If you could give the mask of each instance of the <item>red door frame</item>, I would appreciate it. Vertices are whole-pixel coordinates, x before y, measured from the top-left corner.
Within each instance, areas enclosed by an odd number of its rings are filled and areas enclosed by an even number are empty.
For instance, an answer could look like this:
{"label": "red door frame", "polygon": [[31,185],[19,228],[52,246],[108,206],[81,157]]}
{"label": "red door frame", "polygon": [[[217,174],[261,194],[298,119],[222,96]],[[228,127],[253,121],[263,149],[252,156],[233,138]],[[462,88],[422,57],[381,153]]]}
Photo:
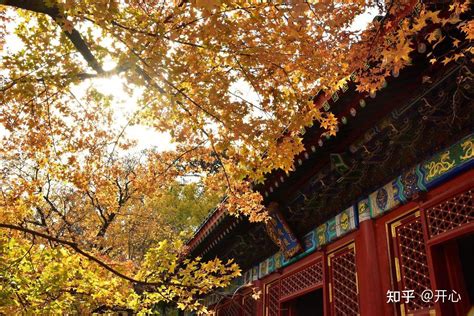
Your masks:
{"label": "red door frame", "polygon": [[[323,296],[324,308],[326,308],[326,298],[327,294],[324,286],[326,278],[325,256],[323,251],[318,251],[313,253],[297,262],[286,267],[283,267],[274,272],[270,275],[261,280],[263,292],[264,292],[264,299],[260,300],[261,304],[259,310],[263,313],[258,315],[268,316],[267,305],[267,300],[268,288],[275,285],[275,281],[279,283],[283,278],[289,277],[317,263],[320,261],[322,265],[322,284],[316,284],[296,293],[285,297],[279,300],[279,310],[289,308],[287,303],[294,299],[302,296],[312,291],[323,288]],[[288,309],[288,313],[278,313],[281,315],[290,315],[291,313]]]}
{"label": "red door frame", "polygon": [[[328,284],[329,280],[327,261],[328,254],[354,241],[356,249],[356,264],[359,292],[359,310],[361,315],[401,315],[399,306],[386,303],[386,291],[396,289],[396,277],[394,277],[395,268],[393,266],[393,250],[390,244],[388,230],[393,222],[416,211],[420,212],[424,233],[431,284],[432,289],[437,289],[437,284],[442,281],[440,275],[435,273],[436,268],[433,262],[440,259],[436,254],[435,247],[459,237],[474,232],[474,223],[467,224],[431,239],[427,234],[426,209],[438,204],[458,194],[466,191],[474,187],[474,169],[465,172],[457,177],[430,191],[425,194],[421,194],[414,200],[391,211],[380,218],[368,220],[360,223],[359,229],[324,247],[318,251],[291,265],[283,268],[262,279],[259,283],[264,294],[262,299],[258,301],[259,307],[257,316],[266,316],[265,295],[268,285],[305,268],[310,264],[321,259],[323,263],[323,289],[324,315],[331,315]],[[454,263],[447,269],[451,276],[451,281],[459,282],[459,274],[455,274],[459,267],[459,263]],[[321,287],[317,286],[287,298],[279,303],[293,299]],[[447,311],[441,308],[440,304],[436,303],[435,308],[437,315],[447,315]]]}
{"label": "red door frame", "polygon": [[[457,228],[433,238],[429,238],[426,217],[426,210],[474,187],[474,170],[470,170],[451,180],[408,203],[375,220],[377,254],[379,269],[378,276],[382,285],[381,293],[385,295],[388,290],[393,290],[397,289],[396,283],[395,267],[393,261],[394,255],[393,248],[390,244],[389,231],[391,224],[398,220],[419,210],[422,224],[431,284],[431,289],[441,289],[437,286],[440,282],[446,284],[442,273],[435,273],[435,262],[442,260],[446,262],[445,258],[448,254],[447,253],[439,254],[435,248],[441,244],[451,241],[457,238],[474,232],[474,223],[470,223]],[[448,261],[452,263],[445,271],[452,276],[452,282],[463,283],[459,276],[459,263],[456,263],[451,257]],[[399,306],[384,303],[383,309],[383,313],[367,313],[367,315],[402,315]],[[452,315],[452,311],[442,307],[440,303],[435,303],[435,310],[437,315]],[[466,308],[460,305],[456,307],[457,315],[465,315],[460,311]],[[361,307],[367,300],[367,295],[361,294]],[[359,267],[362,273],[364,267]],[[450,252],[455,251],[451,246]],[[369,295],[369,300],[372,302]]]}
{"label": "red door frame", "polygon": [[[431,198],[420,204],[421,214],[423,223],[431,281],[433,289],[441,289],[452,290],[446,286],[450,286],[461,294],[461,298],[467,298],[467,292],[463,278],[457,247],[455,239],[474,233],[474,222],[469,223],[457,228],[452,229],[437,236],[431,237],[428,232],[428,224],[426,211],[432,207],[442,203],[450,198],[474,188],[474,169],[473,169],[456,178],[435,190],[430,193]],[[452,304],[447,304],[435,303],[436,313],[440,315],[465,315],[474,302],[470,302],[466,299],[461,299],[460,303]]]}

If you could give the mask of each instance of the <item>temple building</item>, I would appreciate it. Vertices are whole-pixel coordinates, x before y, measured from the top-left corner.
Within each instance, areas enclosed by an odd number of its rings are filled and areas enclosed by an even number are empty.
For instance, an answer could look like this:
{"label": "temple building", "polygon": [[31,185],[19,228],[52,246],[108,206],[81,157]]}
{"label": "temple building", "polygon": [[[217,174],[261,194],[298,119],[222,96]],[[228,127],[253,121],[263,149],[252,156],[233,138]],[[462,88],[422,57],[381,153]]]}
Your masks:
{"label": "temple building", "polygon": [[[304,132],[305,151],[295,157],[295,170],[289,173],[276,171],[268,175],[264,184],[254,187],[263,195],[271,220],[265,223],[251,223],[244,217],[232,216],[217,208],[206,220],[188,243],[191,255],[210,258],[234,259],[242,269],[242,275],[224,295],[212,295],[205,298],[206,302],[219,316],[384,315],[467,315],[474,304],[474,148],[474,89],[472,61],[467,58],[446,65],[430,63],[422,48],[412,54],[412,65],[386,79],[385,88],[371,94],[357,92],[352,81],[330,96],[318,97],[313,101],[335,114],[340,122],[337,137],[326,138],[317,124]],[[262,292],[259,298],[252,296],[256,288]]]}

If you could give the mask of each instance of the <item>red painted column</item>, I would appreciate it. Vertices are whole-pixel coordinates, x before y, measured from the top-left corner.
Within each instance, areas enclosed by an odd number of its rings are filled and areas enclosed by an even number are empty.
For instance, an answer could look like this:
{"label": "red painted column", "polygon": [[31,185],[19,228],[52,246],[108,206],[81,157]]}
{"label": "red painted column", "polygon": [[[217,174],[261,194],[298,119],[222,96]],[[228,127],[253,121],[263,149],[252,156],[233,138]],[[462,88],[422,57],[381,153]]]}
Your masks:
{"label": "red painted column", "polygon": [[257,299],[256,304],[256,316],[264,316],[264,303],[265,297],[264,299],[265,293],[265,287],[264,283],[260,280],[257,280],[255,284],[261,292],[259,299]]}
{"label": "red painted column", "polygon": [[361,315],[373,316],[383,315],[386,294],[383,291],[379,273],[379,257],[377,254],[377,246],[375,230],[375,224],[374,220],[370,219],[360,223],[358,233],[355,239],[356,249],[356,266],[358,282],[359,298],[359,310]]}

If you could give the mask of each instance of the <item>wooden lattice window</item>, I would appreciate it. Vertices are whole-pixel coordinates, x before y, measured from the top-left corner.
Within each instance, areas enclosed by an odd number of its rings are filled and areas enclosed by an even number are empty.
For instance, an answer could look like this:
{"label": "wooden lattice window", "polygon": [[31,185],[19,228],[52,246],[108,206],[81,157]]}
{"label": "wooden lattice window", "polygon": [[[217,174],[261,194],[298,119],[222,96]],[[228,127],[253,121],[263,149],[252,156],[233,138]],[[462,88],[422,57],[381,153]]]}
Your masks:
{"label": "wooden lattice window", "polygon": [[281,287],[280,296],[282,300],[286,298],[297,294],[312,288],[322,285],[323,279],[323,274],[322,261],[318,259],[318,261],[303,269],[288,276],[281,279]]}
{"label": "wooden lattice window", "polygon": [[431,308],[433,304],[432,302],[425,302],[421,300],[420,294],[424,291],[431,288],[425,243],[423,235],[423,228],[421,218],[419,212],[415,213],[391,225],[391,231],[395,257],[394,262],[398,286],[400,291],[405,291],[412,290],[414,294],[415,298],[410,299],[402,308],[407,308],[404,312],[409,313]]}
{"label": "wooden lattice window", "polygon": [[268,285],[267,285],[266,289],[266,293],[265,306],[266,316],[279,316],[279,312],[280,308],[279,309],[280,297],[280,283],[279,281],[275,281],[275,282]]}
{"label": "wooden lattice window", "polygon": [[243,311],[243,316],[255,316],[257,313],[257,301],[253,298],[251,294],[249,294],[243,297],[242,309]]}
{"label": "wooden lattice window", "polygon": [[426,210],[426,216],[428,224],[428,229],[430,237],[434,237],[445,232],[452,230],[469,223],[474,222],[474,198],[473,194],[474,190],[471,190],[455,196],[448,200]]}
{"label": "wooden lattice window", "polygon": [[237,301],[231,300],[224,305],[217,309],[217,316],[239,316],[241,307]]}
{"label": "wooden lattice window", "polygon": [[359,314],[358,297],[358,291],[356,267],[355,256],[355,246],[353,243],[328,255],[329,276],[330,280],[329,285],[330,299],[332,315],[355,315]]}

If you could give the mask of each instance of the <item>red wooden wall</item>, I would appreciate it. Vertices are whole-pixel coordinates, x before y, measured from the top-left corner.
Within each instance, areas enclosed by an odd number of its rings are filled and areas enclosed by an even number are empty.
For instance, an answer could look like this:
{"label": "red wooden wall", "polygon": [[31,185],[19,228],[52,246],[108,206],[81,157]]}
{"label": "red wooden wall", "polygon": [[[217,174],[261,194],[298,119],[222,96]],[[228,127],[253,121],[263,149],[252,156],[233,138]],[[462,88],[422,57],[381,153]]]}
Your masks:
{"label": "red wooden wall", "polygon": [[[316,289],[323,289],[324,315],[465,315],[470,306],[454,239],[474,233],[474,170],[470,170],[458,177],[379,218],[361,222],[358,230],[326,246],[322,249],[291,265],[275,272],[261,280],[256,281],[255,285],[263,291],[260,299],[254,301],[249,292],[240,293],[231,301],[220,303],[217,307],[217,315],[240,316],[276,316],[280,315],[295,316],[291,307],[292,300]],[[434,291],[438,289],[455,290],[465,299],[458,303],[424,303],[419,296],[426,289]],[[386,293],[390,290],[414,290],[415,298],[406,303],[387,303]]]}

